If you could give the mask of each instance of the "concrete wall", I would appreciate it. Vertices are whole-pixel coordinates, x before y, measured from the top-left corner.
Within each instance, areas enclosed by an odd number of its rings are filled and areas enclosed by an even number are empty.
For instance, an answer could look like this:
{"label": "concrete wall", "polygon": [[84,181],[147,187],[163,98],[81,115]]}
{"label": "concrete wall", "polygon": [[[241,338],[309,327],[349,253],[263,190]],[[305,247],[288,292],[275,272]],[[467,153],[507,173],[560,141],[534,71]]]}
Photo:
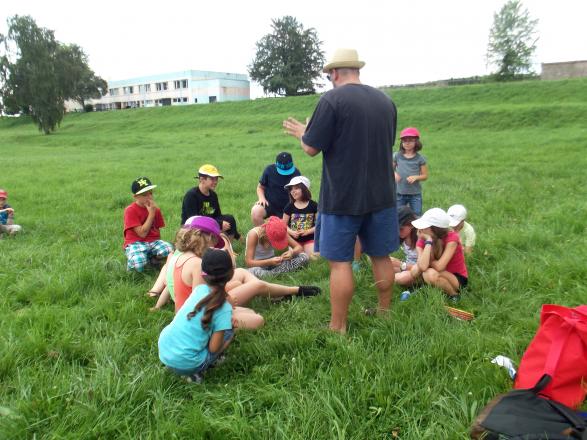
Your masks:
{"label": "concrete wall", "polygon": [[583,60],[581,61],[576,61],[553,63],[542,63],[541,79],[547,80],[562,79],[574,77],[583,77],[587,76],[587,60]]}

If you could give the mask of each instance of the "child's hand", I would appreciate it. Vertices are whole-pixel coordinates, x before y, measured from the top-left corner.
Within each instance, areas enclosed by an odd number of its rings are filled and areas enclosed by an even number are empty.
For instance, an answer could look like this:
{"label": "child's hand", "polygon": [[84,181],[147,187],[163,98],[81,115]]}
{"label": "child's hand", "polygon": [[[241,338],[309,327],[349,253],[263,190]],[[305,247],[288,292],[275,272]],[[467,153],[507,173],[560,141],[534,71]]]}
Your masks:
{"label": "child's hand", "polygon": [[408,176],[406,180],[407,180],[408,183],[412,184],[417,181],[418,181],[419,177],[420,176],[414,175],[410,176]]}
{"label": "child's hand", "polygon": [[14,209],[12,208],[6,208],[4,209],[0,209],[0,212],[9,212],[7,213],[12,214],[14,213]]}
{"label": "child's hand", "polygon": [[222,231],[226,232],[226,231],[230,230],[230,223],[226,221],[222,221]]}
{"label": "child's hand", "polygon": [[282,260],[290,260],[293,256],[293,251],[291,250],[289,250],[285,252],[281,255]]}
{"label": "child's hand", "polygon": [[401,177],[396,171],[394,174],[396,183],[399,183],[401,181]]}
{"label": "child's hand", "polygon": [[146,203],[146,207],[149,213],[155,213],[158,208],[158,207],[154,200],[150,200]]}
{"label": "child's hand", "polygon": [[265,198],[261,198],[256,202],[254,203],[257,205],[261,205],[259,206],[267,207],[269,203],[268,202]]}
{"label": "child's hand", "polygon": [[292,236],[292,238],[296,239],[300,237],[300,232],[292,230],[289,231],[290,236]]}
{"label": "child's hand", "polygon": [[283,260],[282,256],[278,256],[270,259],[272,265],[277,265],[281,264]]}

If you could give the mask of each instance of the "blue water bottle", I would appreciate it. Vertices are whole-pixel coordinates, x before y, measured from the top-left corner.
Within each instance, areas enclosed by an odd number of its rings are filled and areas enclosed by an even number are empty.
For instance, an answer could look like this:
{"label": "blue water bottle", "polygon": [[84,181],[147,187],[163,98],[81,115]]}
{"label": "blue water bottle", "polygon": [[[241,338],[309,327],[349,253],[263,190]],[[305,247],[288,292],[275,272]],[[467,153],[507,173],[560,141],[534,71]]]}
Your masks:
{"label": "blue water bottle", "polygon": [[411,295],[411,292],[408,290],[404,291],[403,291],[400,296],[400,301],[405,301],[409,299]]}

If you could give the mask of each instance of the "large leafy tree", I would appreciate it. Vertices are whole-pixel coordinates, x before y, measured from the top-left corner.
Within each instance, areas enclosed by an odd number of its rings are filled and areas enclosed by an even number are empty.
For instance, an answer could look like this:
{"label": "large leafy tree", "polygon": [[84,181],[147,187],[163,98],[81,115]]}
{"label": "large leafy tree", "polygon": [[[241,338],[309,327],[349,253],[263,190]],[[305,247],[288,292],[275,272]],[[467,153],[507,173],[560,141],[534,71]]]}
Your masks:
{"label": "large leafy tree", "polygon": [[70,45],[61,44],[57,53],[57,61],[59,66],[61,87],[64,92],[64,98],[73,100],[79,102],[83,108],[86,100],[92,98],[99,98],[104,95],[107,91],[108,86],[106,81],[99,77],[89,68],[88,63],[87,56],[79,46],[74,44]]}
{"label": "large leafy tree", "polygon": [[490,32],[487,54],[488,62],[498,67],[495,73],[496,78],[502,80],[508,80],[527,73],[533,73],[531,61],[538,39],[536,29],[538,20],[531,18],[527,9],[523,8],[520,0],[509,0],[494,16],[494,22]]}
{"label": "large leafy tree", "polygon": [[88,67],[87,58],[79,46],[61,44],[55,39],[53,31],[38,26],[30,16],[20,16],[16,15],[8,20],[8,32],[6,36],[0,36],[0,40],[4,49],[3,53],[0,57],[0,91],[5,111],[10,112],[21,111],[30,115],[41,131],[48,134],[55,130],[61,121],[65,112],[64,105],[65,100],[72,99],[83,103],[86,98],[97,97],[106,92],[107,84]]}
{"label": "large leafy tree", "polygon": [[305,29],[294,17],[287,16],[272,20],[272,32],[266,35],[256,43],[256,53],[255,58],[249,68],[250,77],[262,86],[265,93],[289,96],[310,94],[315,92],[315,79],[320,77],[322,67],[324,63],[324,54],[321,48],[321,43],[314,28]]}

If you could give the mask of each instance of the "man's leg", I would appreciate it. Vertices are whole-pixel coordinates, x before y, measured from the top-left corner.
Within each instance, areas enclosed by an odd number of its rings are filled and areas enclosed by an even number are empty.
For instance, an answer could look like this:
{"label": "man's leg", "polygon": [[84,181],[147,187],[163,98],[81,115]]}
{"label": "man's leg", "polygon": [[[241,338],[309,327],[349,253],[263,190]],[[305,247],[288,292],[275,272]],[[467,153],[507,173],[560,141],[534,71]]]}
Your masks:
{"label": "man's leg", "polygon": [[331,316],[330,329],[343,334],[346,333],[348,311],[354,292],[354,282],[351,262],[343,262],[329,261],[330,271],[330,288],[331,310]]}
{"label": "man's leg", "polygon": [[388,310],[390,306],[395,275],[392,262],[389,257],[385,256],[383,257],[371,257],[372,267],[376,287],[379,296],[378,307],[379,310],[384,311]]}
{"label": "man's leg", "polygon": [[399,247],[399,229],[397,215],[397,209],[393,207],[374,212],[366,216],[360,230],[359,235],[364,251],[371,259],[375,284],[379,295],[378,310],[388,310],[390,305],[395,274],[389,254],[394,251]]}
{"label": "man's leg", "polygon": [[354,284],[352,268],[351,264],[357,235],[362,220],[362,216],[345,216],[325,214],[320,214],[319,250],[322,256],[329,262],[330,270],[330,285],[331,315],[330,330],[345,334],[349,307],[354,293]]}

